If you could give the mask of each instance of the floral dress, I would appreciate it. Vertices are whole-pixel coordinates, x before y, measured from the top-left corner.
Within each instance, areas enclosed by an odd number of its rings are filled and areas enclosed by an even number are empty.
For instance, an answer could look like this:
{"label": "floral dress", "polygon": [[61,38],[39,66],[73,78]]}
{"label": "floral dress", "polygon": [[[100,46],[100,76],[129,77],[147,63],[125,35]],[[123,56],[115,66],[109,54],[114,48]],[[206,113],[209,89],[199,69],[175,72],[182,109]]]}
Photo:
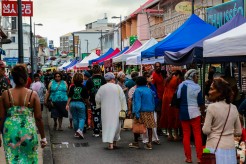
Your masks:
{"label": "floral dress", "polygon": [[[6,119],[4,123],[3,137],[3,141],[6,158],[7,163],[12,164],[34,164],[38,163],[38,139],[35,121],[33,115],[33,108],[30,108],[26,106],[16,106],[15,107],[13,98],[11,93],[9,90],[9,95],[11,96],[10,101],[11,99],[10,107],[7,111]],[[24,100],[24,104],[26,104],[27,93]],[[30,104],[30,100],[29,98],[29,103],[27,104]]]}

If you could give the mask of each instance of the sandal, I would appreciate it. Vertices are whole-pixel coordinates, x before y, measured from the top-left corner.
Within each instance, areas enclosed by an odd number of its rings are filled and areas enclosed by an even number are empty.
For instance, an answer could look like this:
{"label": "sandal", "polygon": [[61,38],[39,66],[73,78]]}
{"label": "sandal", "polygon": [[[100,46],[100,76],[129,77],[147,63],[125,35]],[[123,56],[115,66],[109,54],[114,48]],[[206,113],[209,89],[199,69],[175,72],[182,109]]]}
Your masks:
{"label": "sandal", "polygon": [[57,123],[55,123],[53,129],[55,132],[57,129]]}
{"label": "sandal", "polygon": [[134,143],[130,143],[129,146],[128,144],[129,148],[134,148],[139,149],[139,144],[136,142],[132,142]]}
{"label": "sandal", "polygon": [[157,145],[161,145],[160,141],[158,140],[152,142]]}
{"label": "sandal", "polygon": [[181,140],[181,138],[177,136],[176,138],[174,135],[173,140],[174,141],[176,142]]}
{"label": "sandal", "polygon": [[174,141],[174,137],[169,135],[167,139],[169,141]]}
{"label": "sandal", "polygon": [[60,127],[56,130],[60,131],[63,131],[62,127]]}

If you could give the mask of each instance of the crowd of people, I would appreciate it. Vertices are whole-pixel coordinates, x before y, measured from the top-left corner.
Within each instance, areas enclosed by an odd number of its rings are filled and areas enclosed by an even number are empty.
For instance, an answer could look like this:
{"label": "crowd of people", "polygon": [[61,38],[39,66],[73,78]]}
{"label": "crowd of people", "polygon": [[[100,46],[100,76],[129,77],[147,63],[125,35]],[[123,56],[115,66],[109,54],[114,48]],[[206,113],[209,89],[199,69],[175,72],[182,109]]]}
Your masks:
{"label": "crowd of people", "polygon": [[[235,140],[239,145],[244,141],[242,135],[242,128],[237,107],[243,108],[236,97],[238,93],[232,86],[232,81],[226,76],[215,76],[215,71],[212,67],[209,71],[209,76],[208,80],[205,84],[205,95],[207,100],[205,105],[202,88],[198,83],[199,78],[199,74],[196,69],[182,70],[175,70],[169,73],[163,69],[161,63],[155,62],[153,70],[142,72],[132,71],[129,79],[123,71],[117,72],[110,72],[103,74],[99,65],[94,65],[93,68],[82,72],[68,73],[56,71],[52,72],[49,70],[44,74],[39,70],[33,77],[33,83],[24,65],[15,65],[11,71],[12,85],[5,73],[5,66],[3,62],[0,62],[0,87],[1,95],[0,127],[3,137],[3,143],[6,154],[6,160],[11,164],[13,160],[25,162],[27,159],[37,163],[37,149],[38,143],[36,129],[37,127],[41,136],[41,144],[44,148],[47,143],[44,132],[43,124],[41,115],[45,105],[51,113],[51,117],[54,121],[52,130],[63,131],[63,118],[69,118],[70,122],[69,128],[73,128],[74,132],[73,136],[77,138],[84,139],[86,130],[92,129],[94,137],[102,136],[102,142],[107,143],[107,149],[112,150],[117,149],[117,143],[120,139],[120,133],[125,121],[119,120],[119,114],[121,110],[126,111],[128,118],[132,118],[134,123],[144,123],[146,130],[146,134],[133,133],[133,142],[129,143],[129,148],[140,148],[139,142],[142,141],[145,149],[149,150],[153,149],[153,144],[160,145],[160,136],[167,136],[167,140],[174,142],[183,140],[185,162],[192,163],[192,159],[190,143],[192,134],[194,139],[197,157],[196,162],[201,163],[203,148],[215,153],[217,163],[230,164],[237,163],[237,157],[235,145]],[[239,156],[242,163],[246,159]],[[207,141],[203,143],[204,133]],[[241,104],[245,106],[246,102]]]}

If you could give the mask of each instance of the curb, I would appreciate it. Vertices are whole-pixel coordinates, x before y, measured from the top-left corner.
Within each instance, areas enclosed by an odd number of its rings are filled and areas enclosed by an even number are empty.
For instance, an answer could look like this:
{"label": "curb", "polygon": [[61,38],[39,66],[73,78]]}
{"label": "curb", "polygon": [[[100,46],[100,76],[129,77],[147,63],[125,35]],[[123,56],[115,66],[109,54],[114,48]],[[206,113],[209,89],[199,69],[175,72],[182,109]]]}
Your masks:
{"label": "curb", "polygon": [[53,155],[51,147],[50,132],[50,131],[48,116],[49,118],[48,109],[45,107],[43,111],[43,115],[44,129],[46,136],[46,137],[48,144],[43,150],[43,163],[46,164],[54,164],[53,159]]}

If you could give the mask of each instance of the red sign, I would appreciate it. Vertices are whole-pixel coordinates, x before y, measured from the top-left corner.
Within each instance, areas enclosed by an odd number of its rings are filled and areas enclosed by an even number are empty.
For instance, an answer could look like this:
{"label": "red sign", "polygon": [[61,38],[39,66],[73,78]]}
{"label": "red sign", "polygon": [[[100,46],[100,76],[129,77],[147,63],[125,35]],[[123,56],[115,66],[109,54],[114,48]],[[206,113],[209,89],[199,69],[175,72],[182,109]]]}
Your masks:
{"label": "red sign", "polygon": [[[18,16],[18,5],[17,1],[2,1],[2,16]],[[33,16],[33,2],[31,1],[22,1],[22,16]]]}
{"label": "red sign", "polygon": [[97,55],[100,55],[101,51],[102,50],[97,49],[96,52]]}

